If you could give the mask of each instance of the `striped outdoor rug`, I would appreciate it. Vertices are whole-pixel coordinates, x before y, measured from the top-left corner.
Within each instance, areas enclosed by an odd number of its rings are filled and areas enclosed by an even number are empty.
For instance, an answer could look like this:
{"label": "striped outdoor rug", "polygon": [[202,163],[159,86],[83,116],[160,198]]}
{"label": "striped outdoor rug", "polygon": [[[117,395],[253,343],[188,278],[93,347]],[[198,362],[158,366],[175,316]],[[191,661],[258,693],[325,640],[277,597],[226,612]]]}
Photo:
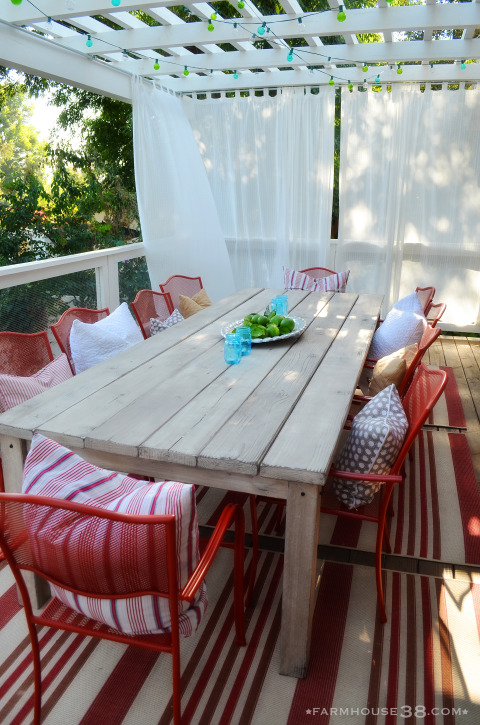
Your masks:
{"label": "striped outdoor rug", "polygon": [[450,367],[441,366],[440,369],[445,370],[448,376],[446,389],[435,406],[428,420],[428,424],[443,427],[450,427],[458,429],[466,429],[466,421],[453,369]]}
{"label": "striped outdoor rug", "polygon": [[[230,574],[232,552],[224,549],[208,580],[211,605],[197,635],[182,642],[182,709],[184,725],[362,725],[420,722],[430,725],[478,725],[480,715],[480,585],[394,573],[386,573],[387,625],[378,624],[374,575],[372,568],[329,563],[325,564],[320,582],[313,627],[311,660],[305,681],[278,675],[282,566],[282,555],[264,552],[261,556],[255,606],[247,611],[247,648],[238,648],[234,643]],[[41,630],[44,689],[44,721],[45,725],[165,725],[171,722],[171,657],[146,653],[114,643],[97,641],[70,634]],[[32,721],[32,676],[26,625],[8,569],[0,570],[0,722],[4,725],[29,725]]]}

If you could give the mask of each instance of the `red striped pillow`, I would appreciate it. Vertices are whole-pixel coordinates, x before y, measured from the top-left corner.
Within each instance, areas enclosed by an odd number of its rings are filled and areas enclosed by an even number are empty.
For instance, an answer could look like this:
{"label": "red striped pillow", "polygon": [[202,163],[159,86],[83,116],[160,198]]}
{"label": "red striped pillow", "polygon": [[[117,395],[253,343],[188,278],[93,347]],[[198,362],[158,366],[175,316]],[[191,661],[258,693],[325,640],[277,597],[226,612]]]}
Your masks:
{"label": "red striped pillow", "polygon": [[286,289],[298,289],[316,292],[324,292],[328,291],[337,292],[345,292],[350,270],[341,273],[337,273],[318,279],[311,277],[304,273],[293,270],[283,267],[284,273],[284,284]]}
{"label": "red striped pillow", "polygon": [[[68,500],[115,511],[139,514],[175,514],[177,545],[177,576],[180,589],[184,586],[199,561],[198,527],[193,486],[172,481],[149,483],[96,467],[57,443],[35,433],[24,467],[23,492]],[[136,575],[151,568],[151,548],[135,538],[130,527],[116,524],[113,536],[111,522],[99,519],[75,519],[70,512],[52,512],[45,520],[45,514],[38,511],[28,521],[31,545],[39,565],[47,566],[51,577],[65,580],[61,574],[71,570],[71,562],[75,562],[75,582],[82,581],[82,576],[91,580],[93,567],[97,582],[127,582],[133,561]],[[54,586],[53,591],[61,601],[77,611],[124,633],[145,634],[168,632],[171,627],[168,600],[160,597],[144,596],[111,600],[76,595],[66,589]],[[207,604],[206,590],[204,582],[191,605],[182,601],[179,606],[179,631],[185,636],[191,635],[197,628]],[[156,549],[161,550],[164,542],[155,542]],[[161,567],[161,555],[156,566]],[[96,593],[106,593],[100,587]],[[163,572],[156,574],[162,579]]]}
{"label": "red striped pillow", "polygon": [[24,377],[2,374],[0,374],[0,412],[4,412],[9,409],[16,406],[54,386],[72,377],[72,373],[68,361],[66,354],[62,354],[52,361],[32,376]]}

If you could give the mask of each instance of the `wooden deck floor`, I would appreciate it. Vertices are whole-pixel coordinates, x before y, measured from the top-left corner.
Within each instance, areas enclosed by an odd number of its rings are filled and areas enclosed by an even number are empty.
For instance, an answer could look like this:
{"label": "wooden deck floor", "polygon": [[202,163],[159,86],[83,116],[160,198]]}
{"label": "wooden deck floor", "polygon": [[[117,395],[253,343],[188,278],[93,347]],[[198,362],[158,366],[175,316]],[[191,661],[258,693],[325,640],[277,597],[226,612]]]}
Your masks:
{"label": "wooden deck floor", "polygon": [[463,337],[457,336],[453,337],[441,335],[426,354],[424,361],[432,365],[445,365],[453,368],[461,399],[466,419],[467,428],[466,435],[469,443],[475,470],[477,483],[480,489],[480,338]]}

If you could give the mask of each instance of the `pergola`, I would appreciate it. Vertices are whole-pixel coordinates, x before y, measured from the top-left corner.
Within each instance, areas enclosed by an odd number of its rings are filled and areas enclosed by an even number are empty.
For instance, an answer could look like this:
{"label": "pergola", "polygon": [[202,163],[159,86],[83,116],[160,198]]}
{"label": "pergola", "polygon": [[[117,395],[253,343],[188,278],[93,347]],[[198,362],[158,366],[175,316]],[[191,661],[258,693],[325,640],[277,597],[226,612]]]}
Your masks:
{"label": "pergola", "polygon": [[[117,0],[39,0],[38,4],[25,0],[4,0],[0,12],[0,63],[125,101],[131,101],[130,74],[158,80],[164,88],[180,93],[195,93],[289,86],[309,86],[358,84],[362,86],[400,82],[463,84],[478,81],[480,72],[479,58],[480,4],[474,0],[443,2],[431,0],[391,7],[383,0],[372,7],[357,8],[329,0],[325,10],[305,12],[297,0],[282,0],[279,14],[264,16],[251,0],[232,2],[236,17],[227,19],[215,10],[215,3],[186,1],[180,18],[175,0],[161,2]],[[143,20],[131,14],[132,10],[140,10],[147,16]]]}

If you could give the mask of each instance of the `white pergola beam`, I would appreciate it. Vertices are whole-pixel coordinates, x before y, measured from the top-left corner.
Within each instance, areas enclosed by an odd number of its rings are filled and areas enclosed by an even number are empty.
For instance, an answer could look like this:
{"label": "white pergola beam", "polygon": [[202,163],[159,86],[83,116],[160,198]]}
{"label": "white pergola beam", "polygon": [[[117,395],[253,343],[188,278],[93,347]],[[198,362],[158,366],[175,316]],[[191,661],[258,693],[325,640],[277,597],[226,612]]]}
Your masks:
{"label": "white pergola beam", "polygon": [[110,64],[97,61],[72,52],[67,52],[53,42],[45,41],[41,36],[0,24],[0,64],[9,67],[71,85],[125,102],[131,103],[131,79],[129,74],[122,72]]}
{"label": "white pergola beam", "polygon": [[[190,71],[209,69],[218,70],[235,70],[258,68],[266,69],[282,67],[313,66],[323,65],[329,67],[343,63],[370,64],[385,63],[389,64],[417,61],[421,58],[427,63],[440,60],[447,61],[454,61],[460,58],[470,59],[480,51],[479,41],[475,40],[441,40],[428,42],[422,41],[390,43],[376,43],[334,46],[324,46],[313,49],[308,47],[295,49],[293,61],[287,62],[288,48],[244,51],[221,52],[207,58],[203,55],[193,55]],[[124,69],[133,74],[153,76],[168,75],[177,71],[172,63],[173,59],[159,56],[160,67],[158,71],[153,70],[151,61],[130,59],[121,64]],[[476,74],[480,77],[480,63],[474,65]],[[376,68],[370,68],[369,73],[376,73]]]}
{"label": "white pergola beam", "polygon": [[[480,26],[480,8],[478,4],[464,3],[461,7],[457,4],[445,4],[430,6],[412,6],[348,10],[346,22],[339,24],[334,12],[314,13],[304,18],[300,29],[296,16],[267,16],[248,21],[249,25],[245,28],[238,26],[235,32],[232,21],[216,23],[214,33],[208,31],[206,22],[184,23],[180,25],[149,27],[133,30],[106,31],[93,36],[94,45],[90,49],[86,47],[85,40],[81,35],[64,41],[65,46],[83,53],[88,52],[106,54],[113,52],[119,47],[134,51],[147,48],[212,43],[225,43],[243,40],[250,40],[258,25],[265,21],[283,38],[294,38],[300,36],[331,36],[370,33],[374,27],[376,32],[401,32],[427,29],[476,28]],[[263,39],[271,41],[267,32]],[[276,25],[280,19],[289,21]]]}
{"label": "white pergola beam", "polygon": [[[290,71],[283,71],[275,70],[270,73],[252,73],[248,75],[248,82],[242,76],[236,81],[231,74],[224,74],[221,79],[217,74],[213,80],[209,77],[190,73],[189,77],[169,78],[169,87],[173,90],[180,93],[204,93],[220,91],[238,91],[251,89],[276,88],[295,86],[325,86],[331,77],[329,72],[294,69]],[[456,65],[434,66],[433,70],[427,65],[409,66],[402,76],[397,75],[396,70],[386,70],[378,69],[382,86],[408,82],[432,84],[458,84],[477,81],[477,74],[467,64],[467,68],[464,72]],[[350,80],[355,86],[363,84],[365,74],[356,68],[342,69],[335,68],[333,72],[337,85],[346,84]],[[368,86],[374,85],[373,79],[369,77]]]}

